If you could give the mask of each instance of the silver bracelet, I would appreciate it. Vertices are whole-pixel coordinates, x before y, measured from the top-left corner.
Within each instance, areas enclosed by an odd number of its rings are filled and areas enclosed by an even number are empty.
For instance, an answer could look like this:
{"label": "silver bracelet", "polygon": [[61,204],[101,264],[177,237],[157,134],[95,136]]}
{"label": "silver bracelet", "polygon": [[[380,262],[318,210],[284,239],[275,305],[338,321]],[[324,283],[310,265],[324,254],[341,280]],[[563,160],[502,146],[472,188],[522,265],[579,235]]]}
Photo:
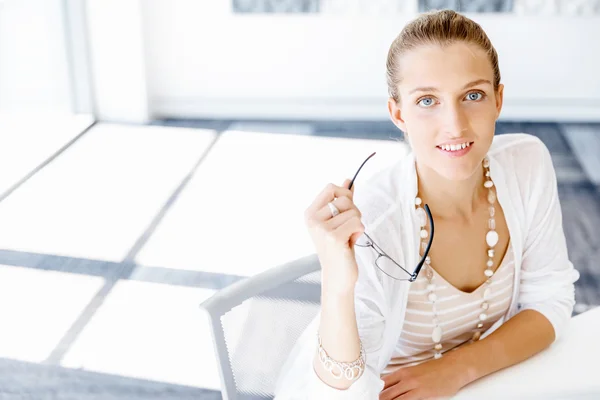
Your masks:
{"label": "silver bracelet", "polygon": [[[350,362],[340,362],[335,360],[330,357],[322,346],[321,339],[318,331],[317,333],[318,343],[319,346],[318,351],[320,361],[326,370],[330,372],[334,379],[340,379],[343,377],[349,380],[355,380],[360,377],[365,367],[365,362],[366,358],[362,342],[360,342],[360,352],[359,357],[357,360]],[[340,372],[337,375],[333,370],[337,367]]]}

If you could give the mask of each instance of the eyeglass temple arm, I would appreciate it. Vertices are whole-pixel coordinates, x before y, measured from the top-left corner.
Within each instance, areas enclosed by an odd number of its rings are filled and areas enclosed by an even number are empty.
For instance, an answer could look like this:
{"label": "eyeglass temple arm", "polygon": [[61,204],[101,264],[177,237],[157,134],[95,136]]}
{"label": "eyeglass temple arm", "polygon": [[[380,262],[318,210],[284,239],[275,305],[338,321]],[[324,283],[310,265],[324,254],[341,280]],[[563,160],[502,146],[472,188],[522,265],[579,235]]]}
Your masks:
{"label": "eyeglass temple arm", "polygon": [[427,257],[434,238],[434,224],[432,216],[430,210],[429,205],[425,204],[424,208],[428,216],[430,224],[430,236],[428,244],[418,265],[416,269],[411,278],[411,281],[417,280],[416,279]]}
{"label": "eyeglass temple arm", "polygon": [[371,158],[377,153],[375,152],[373,152],[370,156],[366,158],[358,169],[351,181],[349,185],[348,189],[351,190],[355,180],[358,174],[367,161]]}

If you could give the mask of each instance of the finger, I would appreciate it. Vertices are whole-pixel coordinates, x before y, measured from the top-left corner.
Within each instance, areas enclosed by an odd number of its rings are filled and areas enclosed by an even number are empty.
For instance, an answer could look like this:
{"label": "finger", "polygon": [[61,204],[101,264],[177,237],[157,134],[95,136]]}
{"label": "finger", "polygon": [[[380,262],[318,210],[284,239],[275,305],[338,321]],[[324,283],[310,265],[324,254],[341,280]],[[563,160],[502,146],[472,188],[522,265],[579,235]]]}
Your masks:
{"label": "finger", "polygon": [[394,385],[380,393],[379,400],[393,400],[406,393],[406,391],[402,391]]}
{"label": "finger", "polygon": [[308,207],[307,212],[310,215],[314,214],[320,209],[335,198],[338,198],[344,196],[348,197],[352,199],[354,193],[346,188],[335,185],[330,183],[323,190],[315,199],[312,204]]}
{"label": "finger", "polygon": [[[353,234],[350,238],[350,245],[353,246],[354,246],[359,239],[362,235],[364,231],[364,228],[362,232],[357,232]],[[364,223],[363,226],[364,227]]]}
{"label": "finger", "polygon": [[[353,208],[342,213],[324,222],[327,229],[333,231],[340,227],[347,221],[354,218],[360,223],[360,214],[357,209]],[[349,234],[348,238],[351,236]]]}
{"label": "finger", "polygon": [[397,383],[400,381],[400,377],[398,371],[394,372],[396,373],[391,373],[382,378],[384,382],[384,386],[383,390],[384,390]]}
{"label": "finger", "polygon": [[[352,181],[350,180],[352,179],[347,179],[343,182],[342,186],[343,188],[348,189],[348,188]],[[354,192],[354,184],[350,190],[353,194]]]}
{"label": "finger", "polygon": [[[332,201],[332,202],[340,212],[341,214],[350,209],[355,208],[353,203],[351,199],[345,196],[342,196]],[[314,219],[318,221],[325,221],[334,218],[327,203],[325,206],[318,210],[315,215]]]}
{"label": "finger", "polygon": [[386,375],[382,378],[384,380],[385,386],[384,384],[384,389],[386,389],[391,386],[398,384],[401,381],[406,379],[406,368],[401,368],[399,369]]}
{"label": "finger", "polygon": [[349,218],[336,229],[335,228],[334,235],[341,241],[348,241],[352,234],[359,232],[363,232],[364,228],[360,219],[356,218]]}
{"label": "finger", "polygon": [[400,381],[384,390],[380,394],[380,400],[390,400],[395,399],[400,396],[408,392],[414,388],[406,382],[408,381]]}
{"label": "finger", "polygon": [[420,400],[424,398],[417,390],[409,390],[409,391],[395,398],[398,400]]}

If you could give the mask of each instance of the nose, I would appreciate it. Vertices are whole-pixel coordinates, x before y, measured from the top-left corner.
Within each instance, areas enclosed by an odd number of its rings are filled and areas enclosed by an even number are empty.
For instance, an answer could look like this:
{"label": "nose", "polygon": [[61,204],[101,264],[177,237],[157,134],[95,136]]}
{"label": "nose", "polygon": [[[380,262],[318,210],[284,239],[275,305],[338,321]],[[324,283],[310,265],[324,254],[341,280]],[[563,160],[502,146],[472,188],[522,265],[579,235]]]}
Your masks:
{"label": "nose", "polygon": [[449,105],[446,109],[444,115],[444,133],[448,134],[451,137],[461,137],[463,132],[467,131],[468,122],[466,117],[465,112],[460,106],[456,105]]}

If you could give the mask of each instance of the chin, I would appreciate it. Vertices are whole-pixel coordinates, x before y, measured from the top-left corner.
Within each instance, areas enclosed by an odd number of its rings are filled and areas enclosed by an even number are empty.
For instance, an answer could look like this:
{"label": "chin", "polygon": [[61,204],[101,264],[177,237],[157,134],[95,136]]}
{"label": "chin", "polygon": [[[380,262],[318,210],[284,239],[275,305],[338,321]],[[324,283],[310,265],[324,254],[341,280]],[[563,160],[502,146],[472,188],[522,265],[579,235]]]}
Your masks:
{"label": "chin", "polygon": [[468,167],[445,167],[436,168],[439,175],[440,175],[446,179],[452,181],[462,181],[470,179],[473,175],[476,172],[477,168]]}
{"label": "chin", "polygon": [[437,159],[435,170],[441,176],[452,181],[460,181],[467,180],[473,177],[474,174],[480,171],[481,160],[483,160],[483,156],[479,157],[479,155],[474,154],[470,154],[460,159],[449,159],[445,157],[441,160]]}
{"label": "chin", "polygon": [[481,150],[478,145],[471,142],[470,148],[459,152],[449,152],[437,147],[432,160],[436,168],[434,168],[439,175],[451,181],[460,181],[469,179],[477,172],[485,155]]}

